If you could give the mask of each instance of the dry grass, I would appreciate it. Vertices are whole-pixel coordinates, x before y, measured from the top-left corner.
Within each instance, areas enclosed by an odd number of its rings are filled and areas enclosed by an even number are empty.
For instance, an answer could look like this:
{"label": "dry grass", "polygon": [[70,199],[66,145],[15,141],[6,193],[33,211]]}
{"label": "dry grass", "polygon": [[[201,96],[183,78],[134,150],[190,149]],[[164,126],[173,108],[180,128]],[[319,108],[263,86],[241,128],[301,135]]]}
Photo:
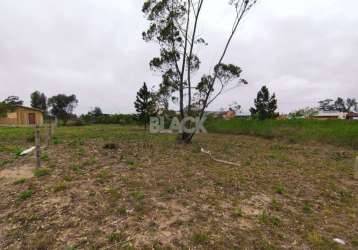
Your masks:
{"label": "dry grass", "polygon": [[[357,202],[358,182],[353,179],[352,165],[356,152],[350,149],[318,144],[289,144],[285,141],[264,139],[254,137],[210,134],[198,136],[192,145],[175,144],[175,138],[167,135],[146,135],[139,129],[114,126],[95,126],[76,128],[61,128],[56,132],[59,142],[45,154],[49,157],[45,163],[48,174],[30,178],[26,176],[26,181],[9,180],[3,176],[0,181],[0,249],[159,249],[182,248],[215,249],[341,249],[332,239],[341,238],[348,243],[343,249],[356,249],[358,245],[358,207]],[[0,157],[8,162],[0,168],[7,170],[34,163],[32,157],[16,158],[11,151],[0,151]],[[240,168],[213,162],[204,154],[200,154],[200,145],[212,152],[216,158],[241,163]],[[29,145],[26,139],[16,141],[13,135],[11,141],[2,140],[2,149],[15,146],[25,148]],[[116,147],[104,147],[109,143],[114,143]]]}

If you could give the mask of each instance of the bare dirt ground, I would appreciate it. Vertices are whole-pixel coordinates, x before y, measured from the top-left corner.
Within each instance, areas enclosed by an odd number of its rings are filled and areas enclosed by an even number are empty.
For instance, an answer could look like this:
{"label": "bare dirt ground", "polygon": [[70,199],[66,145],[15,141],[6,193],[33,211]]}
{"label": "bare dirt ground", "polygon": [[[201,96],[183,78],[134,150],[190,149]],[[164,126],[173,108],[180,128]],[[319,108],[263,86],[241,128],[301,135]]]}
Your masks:
{"label": "bare dirt ground", "polygon": [[[113,127],[63,128],[58,132],[55,145],[42,153],[43,169],[34,171],[34,156],[15,157],[13,153],[3,150],[0,154],[3,163],[0,168],[0,249],[228,249],[358,249],[358,181],[353,179],[353,160],[357,152],[350,149],[318,144],[292,144],[281,141],[242,136],[208,134],[198,136],[192,145],[182,145],[175,142],[175,138],[164,135],[146,135],[136,128]],[[211,151],[216,158],[239,163],[241,168],[212,161],[208,156],[200,152],[201,147]],[[15,144],[25,148],[32,144],[25,141],[2,141],[3,146]],[[334,242],[335,237],[341,239],[347,244],[343,245]]]}

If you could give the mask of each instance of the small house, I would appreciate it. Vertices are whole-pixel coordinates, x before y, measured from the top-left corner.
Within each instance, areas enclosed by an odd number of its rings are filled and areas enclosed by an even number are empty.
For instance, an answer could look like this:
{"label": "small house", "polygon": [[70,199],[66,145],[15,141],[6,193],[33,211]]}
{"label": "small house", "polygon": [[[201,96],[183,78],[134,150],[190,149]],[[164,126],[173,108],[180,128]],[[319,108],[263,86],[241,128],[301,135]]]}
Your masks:
{"label": "small house", "polygon": [[347,120],[357,120],[358,122],[358,113],[355,113],[351,112],[347,114],[346,117]]}
{"label": "small house", "polygon": [[317,120],[333,120],[342,119],[346,119],[346,113],[341,112],[329,111],[322,111],[324,112],[319,112],[319,113],[310,117],[311,118]]}
{"label": "small house", "polygon": [[8,111],[6,116],[4,117],[0,117],[0,125],[11,126],[25,126],[38,125],[42,125],[44,121],[44,112],[40,109],[22,106],[15,106],[12,110]]}

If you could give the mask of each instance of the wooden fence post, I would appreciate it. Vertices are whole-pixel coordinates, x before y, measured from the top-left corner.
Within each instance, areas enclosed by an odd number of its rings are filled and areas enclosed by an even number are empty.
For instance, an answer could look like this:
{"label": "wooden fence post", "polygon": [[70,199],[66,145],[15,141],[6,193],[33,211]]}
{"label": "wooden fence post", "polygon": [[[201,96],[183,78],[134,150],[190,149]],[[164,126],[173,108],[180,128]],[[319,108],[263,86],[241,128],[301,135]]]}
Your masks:
{"label": "wooden fence post", "polygon": [[50,120],[47,128],[47,148],[49,148],[52,142],[52,123]]}
{"label": "wooden fence post", "polygon": [[40,126],[36,125],[35,130],[35,141],[36,153],[35,151],[36,159],[36,167],[39,168],[41,167],[41,161],[40,156],[41,158],[40,154],[41,156],[40,147],[40,134],[39,127]]}
{"label": "wooden fence post", "polygon": [[357,155],[355,162],[355,167],[354,172],[355,170],[354,175],[354,177],[357,181],[358,179],[358,157]]}

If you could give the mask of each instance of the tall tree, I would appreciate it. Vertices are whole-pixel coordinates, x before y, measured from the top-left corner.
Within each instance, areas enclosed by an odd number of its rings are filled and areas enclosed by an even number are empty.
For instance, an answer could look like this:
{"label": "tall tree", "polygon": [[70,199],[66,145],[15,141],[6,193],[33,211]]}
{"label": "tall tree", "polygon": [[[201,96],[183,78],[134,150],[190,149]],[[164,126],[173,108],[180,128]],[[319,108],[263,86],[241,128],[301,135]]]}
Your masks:
{"label": "tall tree", "polygon": [[52,108],[51,109],[50,111],[52,115],[63,121],[66,126],[68,120],[73,116],[73,112],[76,107],[77,107],[78,101],[75,95],[70,95],[68,96],[63,94],[59,94],[48,99],[48,106]]}
{"label": "tall tree", "polygon": [[98,117],[102,115],[103,115],[103,113],[100,107],[95,107],[93,110],[88,113],[88,115],[95,116],[93,117]]}
{"label": "tall tree", "polygon": [[148,90],[146,83],[144,83],[137,93],[136,99],[135,103],[134,103],[137,114],[138,119],[143,122],[145,126],[145,130],[147,130],[147,126],[149,122],[150,116],[155,114],[156,109],[156,105],[155,96],[153,93]]}
{"label": "tall tree", "polygon": [[43,93],[38,92],[40,91],[36,91],[31,94],[31,107],[39,109],[45,112],[47,112],[47,98],[45,94]]}
{"label": "tall tree", "polygon": [[[245,14],[253,7],[257,0],[230,0],[229,2],[234,8],[236,14],[229,34],[221,53],[213,70],[196,80],[191,76],[200,69],[201,62],[196,53],[200,46],[207,46],[206,41],[197,35],[200,17],[206,0],[147,0],[144,4],[142,10],[150,23],[149,28],[143,34],[143,39],[148,42],[154,42],[158,44],[160,48],[160,55],[152,59],[150,63],[151,69],[161,73],[162,77],[162,81],[160,85],[160,92],[173,97],[178,100],[180,115],[182,119],[187,115],[191,114],[194,107],[199,110],[199,117],[202,118],[208,106],[212,103],[223,93],[230,88],[229,84],[235,80],[235,87],[241,83],[246,84],[248,83],[240,77],[242,70],[237,66],[233,64],[225,64],[224,59],[231,43]],[[189,134],[182,133],[182,140],[190,143],[195,133]]]}
{"label": "tall tree", "polygon": [[257,97],[254,102],[255,104],[255,108],[251,107],[250,111],[253,116],[257,116],[258,119],[263,120],[273,118],[277,115],[276,114],[275,112],[277,108],[277,100],[275,94],[271,96],[267,87],[263,86],[259,92],[258,91]]}
{"label": "tall tree", "polygon": [[3,102],[8,105],[13,106],[21,106],[23,105],[23,101],[17,96],[10,96],[6,98]]}

